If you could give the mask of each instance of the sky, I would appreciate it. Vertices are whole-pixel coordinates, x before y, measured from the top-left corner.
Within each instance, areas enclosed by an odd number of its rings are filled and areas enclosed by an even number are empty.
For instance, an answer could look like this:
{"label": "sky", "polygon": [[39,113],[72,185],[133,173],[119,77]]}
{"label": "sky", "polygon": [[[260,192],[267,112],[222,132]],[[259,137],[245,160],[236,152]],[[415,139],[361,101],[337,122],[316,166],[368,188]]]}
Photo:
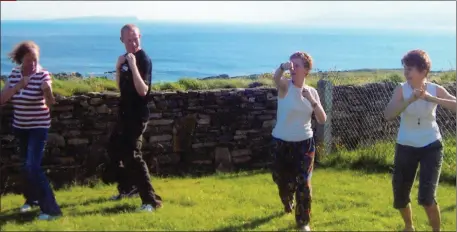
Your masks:
{"label": "sky", "polygon": [[68,18],[90,16],[133,16],[143,20],[185,22],[263,23],[272,23],[302,26],[325,27],[372,28],[435,30],[456,31],[456,1],[405,1],[401,2],[393,1],[338,1],[318,2],[294,1],[161,1],[31,1],[1,2],[1,20],[31,19],[45,19]]}

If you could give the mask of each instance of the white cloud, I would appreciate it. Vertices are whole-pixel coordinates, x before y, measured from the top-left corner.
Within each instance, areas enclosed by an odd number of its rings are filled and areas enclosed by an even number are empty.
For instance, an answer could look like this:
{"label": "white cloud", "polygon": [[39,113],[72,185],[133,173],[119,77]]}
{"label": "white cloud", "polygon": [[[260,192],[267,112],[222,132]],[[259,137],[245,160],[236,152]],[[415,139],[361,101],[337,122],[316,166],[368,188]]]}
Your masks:
{"label": "white cloud", "polygon": [[198,2],[182,1],[136,1],[90,1],[82,2],[52,1],[40,2],[30,1],[24,2],[19,1],[15,2],[1,2],[1,19],[44,19],[89,16],[134,16],[146,20],[159,20],[192,22],[233,22],[262,23],[281,22],[293,25],[362,27],[435,29],[442,28],[455,31],[456,25],[456,1],[436,2],[429,1],[419,2],[407,1],[403,2],[391,1],[366,2],[358,1],[349,2],[333,1],[329,2],[283,1],[250,2],[246,1],[202,1]]}

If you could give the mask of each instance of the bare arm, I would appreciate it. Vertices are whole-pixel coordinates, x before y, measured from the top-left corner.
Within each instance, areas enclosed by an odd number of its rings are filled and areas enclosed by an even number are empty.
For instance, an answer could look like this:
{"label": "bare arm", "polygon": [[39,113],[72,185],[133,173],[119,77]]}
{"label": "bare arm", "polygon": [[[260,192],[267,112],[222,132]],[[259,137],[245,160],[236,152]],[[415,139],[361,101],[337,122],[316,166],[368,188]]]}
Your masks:
{"label": "bare arm", "polygon": [[430,95],[426,95],[425,100],[435,103],[455,113],[456,111],[456,103],[457,105],[456,97],[451,95],[446,89],[441,86],[438,86],[437,89],[437,97],[432,96]]}
{"label": "bare arm", "polygon": [[42,83],[41,88],[43,92],[45,100],[47,105],[50,106],[56,103],[54,95],[53,95],[51,83],[48,81],[46,81]]}
{"label": "bare arm", "polygon": [[[281,91],[286,91],[287,87],[287,80],[286,80],[282,78],[283,75],[285,70],[280,67],[278,67],[275,72],[274,75],[273,79],[275,83],[276,88]],[[283,65],[282,63],[281,66]]]}
{"label": "bare arm", "polygon": [[[147,95],[149,88],[149,87],[150,86],[146,85],[145,80],[147,79],[146,75],[148,74],[144,74],[143,73],[144,77],[142,77],[138,69],[135,64],[135,68],[132,69],[132,72],[134,84],[136,90],[139,95],[143,97]],[[149,68],[149,67],[145,69],[148,70]]]}
{"label": "bare arm", "polygon": [[317,90],[316,90],[313,88],[312,92],[313,90],[314,99],[311,103],[312,106],[314,106],[314,112],[316,119],[319,124],[323,124],[326,122],[327,116],[321,104],[319,95],[318,94]]}
{"label": "bare arm", "polygon": [[397,86],[394,91],[394,93],[384,111],[384,116],[386,120],[392,120],[394,119],[399,115],[413,102],[417,99],[414,94],[408,99],[404,100],[401,86]]}

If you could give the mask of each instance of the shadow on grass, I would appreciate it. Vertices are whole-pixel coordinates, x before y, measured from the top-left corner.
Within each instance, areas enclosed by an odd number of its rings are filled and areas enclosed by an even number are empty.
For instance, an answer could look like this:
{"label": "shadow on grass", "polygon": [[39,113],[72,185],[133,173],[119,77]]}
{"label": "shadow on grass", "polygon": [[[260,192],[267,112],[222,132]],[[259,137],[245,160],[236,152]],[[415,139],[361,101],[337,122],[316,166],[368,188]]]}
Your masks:
{"label": "shadow on grass", "polygon": [[100,197],[98,198],[90,199],[80,203],[64,203],[60,204],[61,209],[62,208],[65,208],[77,206],[85,206],[93,204],[99,204],[104,203],[108,201],[110,201],[109,197]]}
{"label": "shadow on grass", "polygon": [[452,206],[448,206],[446,207],[441,209],[442,214],[443,213],[448,212],[450,212],[456,209],[456,205],[450,205]]}
{"label": "shadow on grass", "polygon": [[218,174],[217,179],[223,180],[226,179],[233,179],[249,177],[256,175],[268,173],[270,173],[270,170],[268,169],[249,170],[247,170],[247,169],[245,170],[238,170],[238,171],[227,174],[223,173]]}
{"label": "shadow on grass", "polygon": [[32,212],[22,213],[18,212],[6,215],[0,216],[0,228],[4,228],[2,227],[7,223],[23,224],[28,223],[35,220],[37,218],[38,214],[38,212],[36,211],[30,211]]}
{"label": "shadow on grass", "polygon": [[283,212],[278,212],[280,213],[275,213],[269,216],[253,220],[250,222],[239,225],[235,225],[221,228],[214,230],[217,231],[221,232],[230,231],[251,230],[252,230],[260,226],[261,225],[266,223],[274,219],[282,216],[286,214]]}
{"label": "shadow on grass", "polygon": [[137,208],[137,206],[134,206],[127,203],[123,203],[125,204],[118,205],[111,207],[102,208],[99,210],[93,211],[79,212],[71,213],[68,215],[73,216],[85,216],[97,214],[104,215],[110,215],[123,213],[130,212],[134,212]]}

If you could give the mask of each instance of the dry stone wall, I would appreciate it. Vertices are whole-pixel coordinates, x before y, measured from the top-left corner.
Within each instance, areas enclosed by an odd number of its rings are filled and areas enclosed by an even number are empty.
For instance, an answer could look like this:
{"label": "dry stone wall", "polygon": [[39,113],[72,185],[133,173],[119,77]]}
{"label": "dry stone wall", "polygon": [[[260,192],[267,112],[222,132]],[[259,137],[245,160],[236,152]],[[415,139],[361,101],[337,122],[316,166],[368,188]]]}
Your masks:
{"label": "dry stone wall", "polygon": [[[217,171],[233,171],[239,169],[251,169],[268,167],[270,160],[271,131],[275,123],[277,99],[277,90],[270,88],[255,88],[253,89],[233,89],[179,92],[152,92],[149,100],[150,118],[148,127],[144,135],[143,154],[153,175],[186,174],[205,174]],[[101,178],[106,182],[111,182],[113,173],[105,170],[109,158],[106,152],[109,135],[116,120],[118,100],[119,96],[114,93],[88,93],[90,94],[67,97],[60,97],[52,108],[52,124],[42,165],[55,188],[72,183],[90,184]],[[320,81],[318,90],[323,104],[331,119],[326,126],[317,125],[313,118],[313,128],[319,147],[323,143],[331,144],[336,143],[350,145],[358,144],[359,140],[370,139],[379,133],[389,137],[397,131],[395,123],[385,123],[382,117],[382,111],[393,90],[393,85],[384,83],[372,84],[364,86],[330,86],[328,82]],[[20,189],[22,160],[18,152],[17,143],[13,136],[11,124],[13,111],[11,105],[1,107],[1,126],[0,186],[2,192],[16,192]],[[376,100],[366,105],[367,95]],[[455,95],[455,85],[447,87]],[[440,111],[437,117],[443,117]],[[455,129],[455,115],[453,121]]]}

